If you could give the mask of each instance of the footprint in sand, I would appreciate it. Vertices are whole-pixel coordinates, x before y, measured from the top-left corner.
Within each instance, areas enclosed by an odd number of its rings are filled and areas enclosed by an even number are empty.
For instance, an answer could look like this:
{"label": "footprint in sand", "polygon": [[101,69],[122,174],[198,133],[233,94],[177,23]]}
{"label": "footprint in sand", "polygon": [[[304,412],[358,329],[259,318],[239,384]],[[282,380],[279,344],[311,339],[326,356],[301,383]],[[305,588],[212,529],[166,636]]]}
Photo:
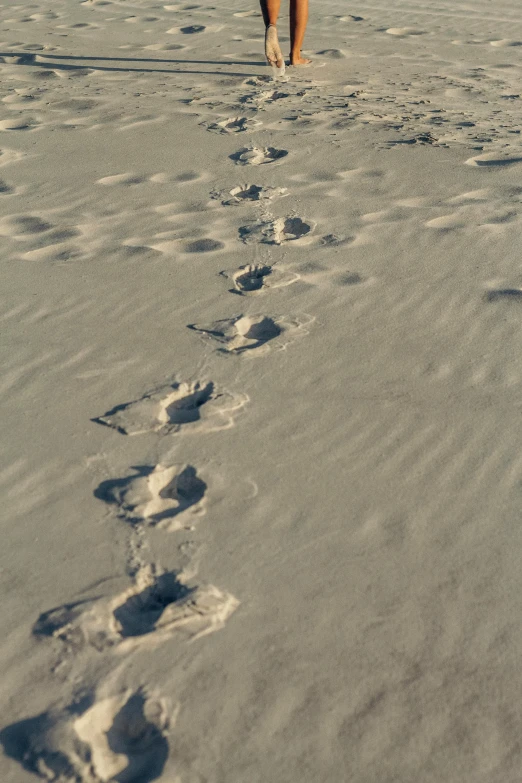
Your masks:
{"label": "footprint in sand", "polygon": [[76,783],[99,783],[111,781],[130,783],[150,783],[161,775],[169,754],[167,736],[170,725],[175,721],[175,716],[171,716],[166,700],[141,688],[135,691],[128,690],[111,697],[97,699],[93,693],[86,694],[64,708],[56,707],[38,715],[10,725],[0,733],[0,740],[7,755],[15,759],[25,768],[48,781],[70,781]]}
{"label": "footprint in sand", "polygon": [[313,231],[313,224],[304,220],[297,216],[290,216],[277,219],[271,224],[270,237],[272,242],[276,244],[280,244],[284,242],[298,240],[305,237]]}
{"label": "footprint in sand", "polygon": [[265,187],[257,185],[246,184],[235,187],[226,194],[222,193],[215,193],[212,198],[221,199],[224,206],[237,205],[246,202],[271,200],[285,196],[289,194],[287,188],[273,187]]}
{"label": "footprint in sand", "polygon": [[286,286],[300,279],[299,275],[281,271],[268,265],[250,264],[242,266],[235,270],[229,271],[226,270],[219,273],[224,277],[232,281],[234,287],[228,290],[232,293],[246,296],[260,294],[268,288],[276,288]]}
{"label": "footprint in sand", "polygon": [[190,524],[190,518],[204,513],[207,485],[197,474],[194,466],[181,464],[165,465],[160,463],[154,466],[133,466],[134,474],[121,479],[103,481],[94,493],[97,498],[118,506],[120,516],[132,524],[142,524],[159,527],[170,532],[183,528]]}
{"label": "footprint in sand", "polygon": [[195,324],[188,325],[189,328],[199,333],[205,339],[211,339],[220,344],[218,351],[231,354],[261,355],[271,348],[268,343],[274,341],[284,347],[297,336],[308,333],[306,327],[310,325],[314,319],[308,316],[296,318],[278,317],[272,317],[264,315],[238,315],[238,316],[217,321],[207,325]]}
{"label": "footprint in sand", "polygon": [[259,147],[252,147],[248,148],[244,148],[229,156],[237,165],[256,165],[269,164],[279,162],[288,155],[288,151],[283,149],[280,150],[273,147],[257,148]]}
{"label": "footprint in sand", "polygon": [[241,117],[233,117],[222,121],[207,123],[202,123],[209,131],[223,133],[227,133],[250,132],[255,130],[263,124],[259,121],[251,118]]}
{"label": "footprint in sand", "polygon": [[[86,646],[92,646],[100,652],[109,649],[120,655],[142,646],[155,647],[176,634],[183,636],[189,640],[194,640],[223,628],[228,618],[240,604],[236,598],[212,585],[190,586],[183,574],[165,571],[159,567],[144,565],[137,571],[134,584],[118,595],[108,600],[104,598],[76,605],[65,605],[42,613],[33,627],[33,635],[40,637],[51,637],[59,639],[65,646],[66,654],[76,654]],[[91,603],[87,609],[85,603]]]}
{"label": "footprint in sand", "polygon": [[[270,266],[252,264],[241,267],[231,274],[234,286],[230,291],[243,295],[258,293],[265,287],[268,276],[273,272]],[[222,272],[221,275],[228,276],[226,272]]]}
{"label": "footprint in sand", "polygon": [[217,390],[212,382],[203,383],[195,382],[176,382],[172,384],[145,395],[139,399],[116,407],[94,421],[113,428],[125,435],[135,435],[151,432],[158,432],[164,434],[177,432],[181,429],[191,433],[213,432],[233,426],[234,418],[248,401],[248,397]]}
{"label": "footprint in sand", "polygon": [[329,234],[322,237],[320,241],[321,245],[331,247],[340,247],[345,246],[351,244],[356,240],[356,236],[350,236],[334,234]]}
{"label": "footprint in sand", "polygon": [[269,221],[259,220],[245,226],[239,227],[239,237],[244,243],[255,242],[260,242],[279,245],[290,241],[303,240],[309,240],[314,229],[314,224],[304,220],[297,216],[289,216]]}
{"label": "footprint in sand", "polygon": [[81,715],[74,720],[73,728],[80,741],[91,750],[90,760],[95,773],[100,780],[119,780],[128,783],[143,783],[155,780],[161,775],[169,754],[169,745],[166,737],[170,723],[169,713],[166,702],[160,698],[149,694],[142,688],[134,692],[129,690],[118,696],[96,701]]}
{"label": "footprint in sand", "polygon": [[306,91],[302,90],[294,93],[287,92],[283,92],[279,90],[269,90],[262,92],[257,92],[253,94],[248,94],[240,98],[240,102],[244,104],[255,105],[261,107],[272,104],[279,101],[285,100],[289,98],[300,98],[306,95]]}
{"label": "footprint in sand", "polygon": [[439,139],[429,132],[423,132],[425,133],[420,133],[408,138],[402,139],[395,139],[389,140],[385,143],[390,146],[422,144],[426,145],[427,144],[435,146],[443,146],[438,143]]}

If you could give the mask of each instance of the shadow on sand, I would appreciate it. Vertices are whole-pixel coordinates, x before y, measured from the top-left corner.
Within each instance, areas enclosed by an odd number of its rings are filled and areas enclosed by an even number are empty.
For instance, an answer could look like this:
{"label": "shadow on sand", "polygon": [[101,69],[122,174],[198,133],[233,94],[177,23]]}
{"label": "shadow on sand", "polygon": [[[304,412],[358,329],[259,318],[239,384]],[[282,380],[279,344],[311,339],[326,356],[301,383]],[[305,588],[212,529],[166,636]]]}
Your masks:
{"label": "shadow on sand", "polygon": [[[64,70],[83,70],[87,68],[100,71],[117,72],[191,74],[214,75],[233,77],[242,77],[255,76],[260,74],[249,72],[237,72],[226,70],[230,66],[265,66],[264,61],[256,62],[234,61],[229,63],[225,61],[142,58],[73,56],[52,54],[48,56],[42,53],[12,52],[0,52],[0,57],[6,64],[5,58],[18,58],[16,63],[6,62],[12,64]],[[103,63],[165,64],[180,65],[199,65],[220,66],[220,70],[197,70],[185,68],[130,67],[123,65],[104,65]]]}

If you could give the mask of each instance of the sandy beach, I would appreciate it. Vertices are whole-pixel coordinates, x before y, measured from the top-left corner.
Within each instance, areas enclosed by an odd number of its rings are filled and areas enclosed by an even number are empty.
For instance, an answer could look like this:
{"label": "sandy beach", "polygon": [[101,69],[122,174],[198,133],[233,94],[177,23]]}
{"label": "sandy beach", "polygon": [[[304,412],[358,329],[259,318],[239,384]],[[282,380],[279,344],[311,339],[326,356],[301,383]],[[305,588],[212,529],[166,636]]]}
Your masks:
{"label": "sandy beach", "polygon": [[[522,438],[521,410],[522,25],[519,0],[361,0],[354,7],[339,0],[312,1],[304,52],[314,63],[275,80],[263,57],[263,20],[256,4],[219,0],[213,5],[132,0],[37,0],[0,5],[0,352],[2,544],[0,551],[1,782],[7,783],[376,783],[521,783]],[[278,33],[288,56],[287,9],[284,5]]]}

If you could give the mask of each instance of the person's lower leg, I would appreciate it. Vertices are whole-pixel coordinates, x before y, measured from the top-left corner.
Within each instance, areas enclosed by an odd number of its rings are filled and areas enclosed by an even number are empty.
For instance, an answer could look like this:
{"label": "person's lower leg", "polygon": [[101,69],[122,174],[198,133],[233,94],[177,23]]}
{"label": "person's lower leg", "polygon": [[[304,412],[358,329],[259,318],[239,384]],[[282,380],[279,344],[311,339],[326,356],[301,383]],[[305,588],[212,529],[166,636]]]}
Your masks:
{"label": "person's lower leg", "polygon": [[278,69],[279,73],[284,72],[284,59],[279,44],[276,26],[280,8],[280,0],[261,0],[261,8],[265,24],[265,55],[268,63],[273,67]]}
{"label": "person's lower leg", "polygon": [[291,46],[290,61],[292,65],[304,64],[310,61],[301,57],[301,50],[304,39],[308,18],[308,0],[290,0],[290,30]]}
{"label": "person's lower leg", "polygon": [[280,8],[281,0],[260,0],[262,14],[266,28],[269,25],[276,25],[279,14]]}

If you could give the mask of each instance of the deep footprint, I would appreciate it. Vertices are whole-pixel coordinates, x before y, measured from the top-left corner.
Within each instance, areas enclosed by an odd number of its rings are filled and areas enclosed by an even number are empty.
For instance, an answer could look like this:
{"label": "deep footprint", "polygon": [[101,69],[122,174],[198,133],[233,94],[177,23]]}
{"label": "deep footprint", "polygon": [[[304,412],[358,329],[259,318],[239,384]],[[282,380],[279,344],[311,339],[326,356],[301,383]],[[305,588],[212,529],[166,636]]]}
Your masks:
{"label": "deep footprint", "polygon": [[288,151],[283,149],[279,150],[273,147],[257,148],[259,147],[253,147],[249,148],[244,148],[229,156],[237,165],[260,165],[273,163],[281,160],[288,155]]}
{"label": "deep footprint", "polygon": [[191,324],[187,327],[213,339],[224,345],[219,350],[223,352],[239,354],[244,352],[258,349],[266,343],[281,335],[282,330],[275,320],[264,315],[254,316],[240,316],[215,322],[207,326]]}
{"label": "deep footprint", "polygon": [[294,283],[300,279],[300,274],[261,264],[248,264],[233,270],[224,270],[219,274],[227,279],[232,281],[233,286],[228,292],[244,296],[256,295],[265,291],[269,288],[274,289],[285,287]]}
{"label": "deep footprint", "polygon": [[124,434],[131,435],[140,434],[151,431],[176,431],[186,424],[201,420],[201,407],[217,396],[212,382],[202,385],[195,383],[176,383],[166,389],[159,392],[144,395],[141,399],[117,406],[100,417],[92,420],[113,428]]}
{"label": "deep footprint", "polygon": [[254,119],[243,117],[234,117],[223,121],[207,124],[207,129],[210,131],[222,133],[232,133],[253,131],[263,124],[259,121]]}
{"label": "deep footprint", "polygon": [[268,266],[254,265],[247,265],[239,269],[233,276],[234,288],[230,290],[239,294],[247,294],[261,291],[266,282],[266,278],[272,273],[272,268]]}
{"label": "deep footprint", "polygon": [[312,233],[314,226],[311,222],[308,222],[297,216],[289,216],[270,221],[265,221],[261,220],[251,224],[239,228],[239,237],[243,242],[248,243],[253,241],[279,245],[285,242],[298,240]]}
{"label": "deep footprint", "polygon": [[[222,204],[226,206],[241,204],[246,201],[254,201],[271,200],[278,197],[288,195],[288,191],[286,188],[270,187],[248,184],[244,184],[236,187],[229,191],[228,196],[222,199]],[[217,197],[221,197],[222,194],[217,194]]]}
{"label": "deep footprint", "polygon": [[7,755],[17,760],[24,768],[48,781],[70,781],[74,783],[104,783],[109,780],[124,783],[150,783],[162,774],[169,752],[167,737],[170,719],[164,699],[149,695],[143,688],[107,698],[96,699],[92,693],[63,708],[53,708],[39,715],[11,725],[0,733],[0,740]]}
{"label": "deep footprint", "polygon": [[234,597],[211,585],[194,587],[188,587],[175,572],[164,572],[156,573],[154,568],[146,566],[137,575],[136,584],[110,603],[109,609],[112,613],[109,624],[121,642],[123,650],[145,643],[157,644],[179,632],[183,633],[189,638],[195,639],[223,628],[227,619],[235,610],[240,603]]}
{"label": "deep footprint", "polygon": [[217,390],[212,382],[178,382],[146,394],[142,398],[115,407],[100,417],[93,419],[94,422],[108,426],[125,435],[137,435],[149,432],[174,433],[183,428],[192,433],[210,432],[232,427],[235,415],[247,403],[248,397]]}
{"label": "deep footprint", "polygon": [[135,474],[122,479],[108,480],[101,483],[94,494],[99,500],[119,506],[121,517],[134,524],[141,523],[152,526],[158,525],[169,531],[177,530],[184,526],[184,522],[176,518],[183,516],[184,520],[188,511],[192,514],[202,513],[207,485],[199,477],[195,468],[190,465],[164,465],[160,463],[153,467],[147,466],[134,467]]}
{"label": "deep footprint", "polygon": [[109,600],[101,599],[90,603],[90,607],[83,611],[71,613],[68,605],[51,610],[42,614],[32,630],[35,635],[51,636],[60,640],[68,653],[76,653],[87,644],[100,652],[109,649],[121,655],[140,646],[156,646],[178,633],[189,639],[195,639],[223,628],[227,619],[239,605],[236,598],[212,585],[188,586],[182,575],[147,565],[137,571],[134,584],[122,593]]}
{"label": "deep footprint", "polygon": [[194,590],[179,581],[175,573],[171,572],[162,574],[152,583],[139,592],[133,594],[114,610],[113,614],[122,638],[141,636],[153,632],[167,607],[180,602]]}

